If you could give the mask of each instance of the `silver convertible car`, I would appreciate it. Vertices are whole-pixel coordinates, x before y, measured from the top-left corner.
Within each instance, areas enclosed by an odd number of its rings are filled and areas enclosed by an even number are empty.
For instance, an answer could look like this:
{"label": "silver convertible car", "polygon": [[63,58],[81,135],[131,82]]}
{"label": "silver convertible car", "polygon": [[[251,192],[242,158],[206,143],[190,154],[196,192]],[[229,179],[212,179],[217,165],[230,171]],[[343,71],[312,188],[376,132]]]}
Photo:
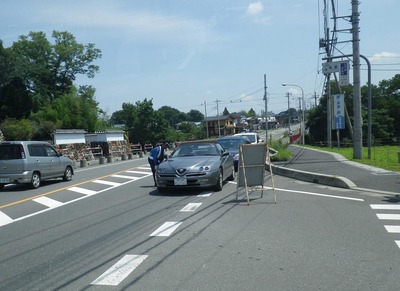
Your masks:
{"label": "silver convertible car", "polygon": [[225,180],[234,180],[234,168],[232,156],[216,142],[202,141],[197,141],[193,142],[186,142],[179,145],[165,161],[160,164],[156,173],[156,178],[157,188],[160,192],[172,188],[181,188],[212,187],[217,191],[221,190]]}

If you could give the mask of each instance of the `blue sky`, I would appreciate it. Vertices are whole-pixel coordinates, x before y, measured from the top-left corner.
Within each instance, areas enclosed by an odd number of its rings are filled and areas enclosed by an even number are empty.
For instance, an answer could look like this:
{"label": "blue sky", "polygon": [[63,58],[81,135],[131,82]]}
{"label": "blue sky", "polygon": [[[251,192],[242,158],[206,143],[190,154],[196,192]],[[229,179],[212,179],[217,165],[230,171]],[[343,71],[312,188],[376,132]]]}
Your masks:
{"label": "blue sky", "polygon": [[[264,73],[267,80],[268,110],[278,113],[287,109],[286,91],[292,92],[291,107],[297,107],[301,91],[296,87],[283,87],[282,83],[298,84],[304,90],[307,107],[314,102],[314,94],[321,95],[324,77],[321,72],[323,51],[319,49],[318,42],[324,35],[322,0],[267,0],[263,1],[227,0],[79,0],[0,0],[0,37],[5,47],[9,47],[21,35],[26,35],[31,31],[44,31],[50,39],[53,30],[71,32],[80,44],[94,43],[104,56],[95,63],[100,66],[100,71],[93,80],[82,76],[77,79],[77,84],[91,85],[96,88],[96,98],[101,108],[110,114],[121,109],[122,103],[152,99],[155,109],[167,105],[186,113],[195,108],[210,116],[217,114],[217,102],[220,113],[225,107],[231,112],[253,109],[259,114],[264,108]],[[400,17],[400,0],[368,0],[360,2],[360,53],[369,58],[372,65],[372,82],[377,85],[382,79],[389,79],[400,72]],[[338,16],[351,15],[351,0],[335,1]],[[352,54],[352,43],[337,44],[338,49],[345,54]],[[362,60],[361,84],[367,83],[366,66]],[[351,28],[350,24],[341,19],[338,23],[338,29]],[[340,33],[338,41],[351,40],[350,33]]]}

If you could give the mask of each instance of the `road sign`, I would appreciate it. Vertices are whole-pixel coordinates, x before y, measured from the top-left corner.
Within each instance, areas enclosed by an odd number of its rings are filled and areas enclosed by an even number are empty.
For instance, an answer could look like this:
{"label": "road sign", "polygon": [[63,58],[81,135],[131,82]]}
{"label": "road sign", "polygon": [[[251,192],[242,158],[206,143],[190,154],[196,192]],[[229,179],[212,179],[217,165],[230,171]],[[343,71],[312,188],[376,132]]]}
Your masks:
{"label": "road sign", "polygon": [[336,94],[338,95],[334,95],[334,122],[333,129],[344,129],[345,127],[345,117],[344,112],[345,108],[344,99],[344,95],[342,94]]}

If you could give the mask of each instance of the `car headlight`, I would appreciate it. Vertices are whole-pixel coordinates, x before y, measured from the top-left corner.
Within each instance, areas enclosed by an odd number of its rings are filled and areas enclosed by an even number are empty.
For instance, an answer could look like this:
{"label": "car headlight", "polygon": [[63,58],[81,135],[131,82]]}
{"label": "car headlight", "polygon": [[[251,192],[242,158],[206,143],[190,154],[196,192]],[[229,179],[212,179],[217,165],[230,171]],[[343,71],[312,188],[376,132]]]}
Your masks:
{"label": "car headlight", "polygon": [[210,169],[210,167],[208,166],[201,166],[199,169],[200,172],[205,171],[209,171]]}
{"label": "car headlight", "polygon": [[160,166],[157,170],[158,173],[165,173],[166,172],[166,168],[160,168]]}
{"label": "car headlight", "polygon": [[238,160],[239,158],[239,154],[237,154],[233,156],[234,160]]}

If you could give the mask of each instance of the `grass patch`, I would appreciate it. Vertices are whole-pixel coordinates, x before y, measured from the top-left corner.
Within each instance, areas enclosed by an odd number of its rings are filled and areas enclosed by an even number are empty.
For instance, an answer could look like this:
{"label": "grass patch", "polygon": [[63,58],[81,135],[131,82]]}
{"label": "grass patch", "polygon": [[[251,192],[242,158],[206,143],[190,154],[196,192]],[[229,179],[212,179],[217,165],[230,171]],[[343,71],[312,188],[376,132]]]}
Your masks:
{"label": "grass patch", "polygon": [[352,161],[364,164],[369,165],[387,170],[400,172],[400,164],[398,160],[398,152],[400,152],[400,146],[377,146],[371,148],[371,159],[368,159],[368,148],[364,147],[363,150],[363,159],[353,159],[353,148],[332,148],[311,146],[307,145],[306,147],[317,149],[330,152],[334,152],[342,155],[346,158]]}
{"label": "grass patch", "polygon": [[289,149],[288,151],[288,146],[289,144],[285,142],[284,143],[282,139],[278,139],[269,142],[269,147],[277,151],[276,155],[270,157],[270,160],[273,161],[287,161],[291,159],[292,153]]}

